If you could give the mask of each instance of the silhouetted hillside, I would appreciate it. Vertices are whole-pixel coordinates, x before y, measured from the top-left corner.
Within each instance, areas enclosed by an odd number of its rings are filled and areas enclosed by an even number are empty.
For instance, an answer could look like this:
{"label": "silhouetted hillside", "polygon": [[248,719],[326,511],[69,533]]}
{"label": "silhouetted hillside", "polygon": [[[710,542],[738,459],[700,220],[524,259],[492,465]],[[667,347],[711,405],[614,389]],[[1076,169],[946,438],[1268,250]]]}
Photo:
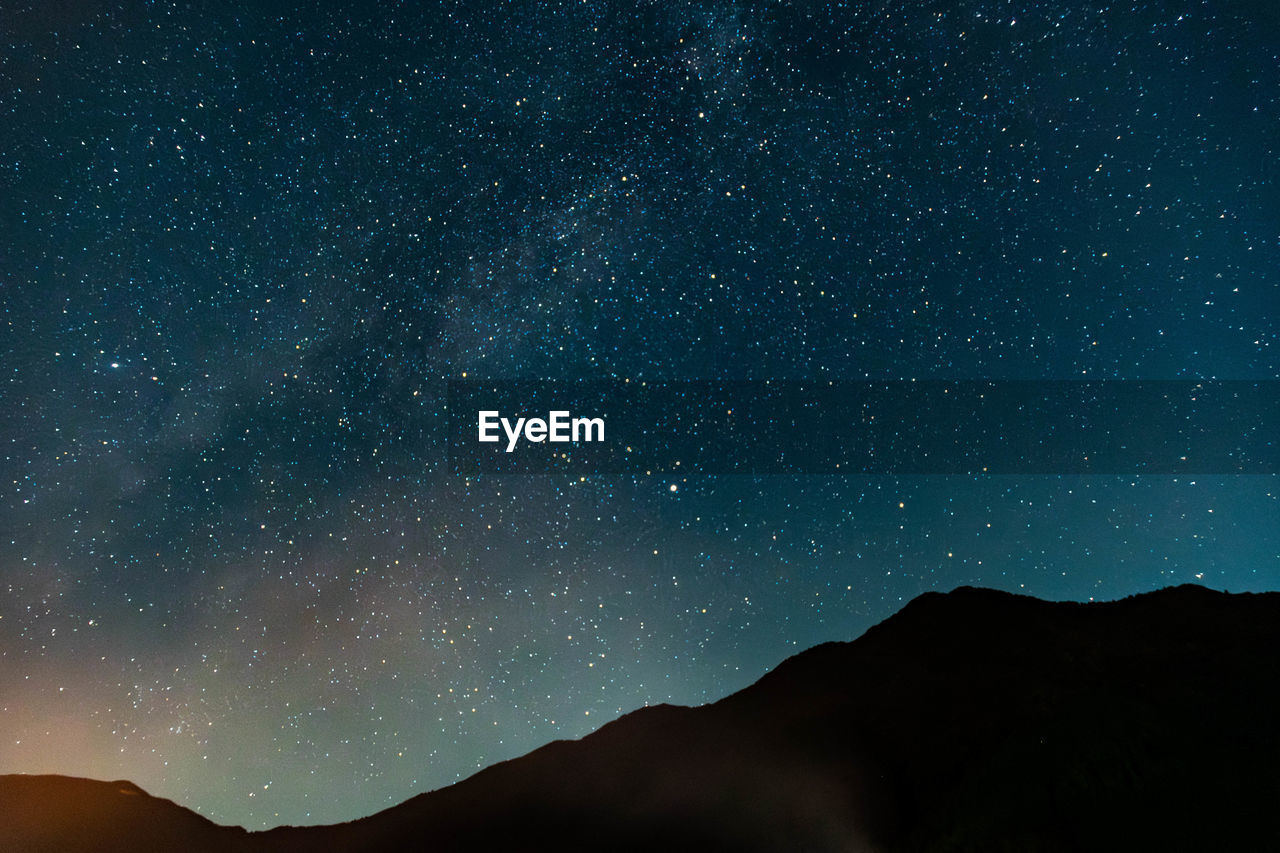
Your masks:
{"label": "silhouetted hillside", "polygon": [[239,827],[221,827],[191,811],[164,799],[155,798],[128,781],[107,782],[51,775],[0,775],[0,850],[16,853],[73,853],[77,851],[100,851],[104,853],[145,853],[173,850],[177,853],[202,853],[216,851],[238,851],[247,849],[249,834]]}
{"label": "silhouetted hillside", "polygon": [[[557,742],[365,819],[339,826],[276,830],[244,838],[254,849],[268,851],[373,850],[626,850],[857,851],[1280,850],[1280,732],[1275,723],[1280,696],[1280,594],[1234,595],[1181,586],[1108,604],[1055,603],[970,587],[924,595],[853,643],[828,643],[791,658],[753,685],[715,704],[696,709],[660,706],[633,713],[576,742]],[[0,818],[7,807],[10,777],[0,781]],[[64,826],[76,810],[66,797],[57,823]],[[189,830],[202,840],[214,829],[202,822]],[[111,810],[97,810],[93,820],[113,820]]]}

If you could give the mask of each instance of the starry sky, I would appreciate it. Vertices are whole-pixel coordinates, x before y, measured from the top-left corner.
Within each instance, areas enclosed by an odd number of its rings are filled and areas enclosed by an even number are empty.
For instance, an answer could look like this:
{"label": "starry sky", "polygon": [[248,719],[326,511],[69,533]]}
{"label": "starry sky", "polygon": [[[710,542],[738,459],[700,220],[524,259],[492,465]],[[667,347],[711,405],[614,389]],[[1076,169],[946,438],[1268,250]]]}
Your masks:
{"label": "starry sky", "polygon": [[1187,581],[1230,590],[1280,589],[1276,476],[645,476],[459,476],[447,465],[445,389],[456,378],[563,380],[1280,379],[1280,17],[1270,2],[706,2],[100,3],[5,3],[0,34],[0,770],[126,778],[219,821],[255,827],[357,818],[559,738],[580,736],[648,702],[706,703],[748,684],[788,655],[826,639],[851,639],[922,591],[973,583],[1061,599],[1111,598]]}

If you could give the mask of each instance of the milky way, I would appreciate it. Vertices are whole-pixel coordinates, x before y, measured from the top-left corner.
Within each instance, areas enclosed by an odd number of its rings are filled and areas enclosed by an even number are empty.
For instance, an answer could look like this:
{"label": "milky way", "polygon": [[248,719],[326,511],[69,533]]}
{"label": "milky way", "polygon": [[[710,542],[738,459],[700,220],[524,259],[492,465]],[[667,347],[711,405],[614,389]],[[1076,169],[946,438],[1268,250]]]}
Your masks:
{"label": "milky way", "polygon": [[10,9],[0,19],[0,770],[127,778],[218,820],[253,827],[356,818],[653,702],[708,702],[747,684],[788,655],[822,640],[852,638],[920,592],[976,583],[1056,598],[1115,597],[1185,581],[1234,590],[1280,588],[1280,541],[1274,476],[456,476],[446,464],[444,390],[449,379],[1280,379],[1277,16],[1266,3],[637,3],[556,2],[377,4],[98,4]]}

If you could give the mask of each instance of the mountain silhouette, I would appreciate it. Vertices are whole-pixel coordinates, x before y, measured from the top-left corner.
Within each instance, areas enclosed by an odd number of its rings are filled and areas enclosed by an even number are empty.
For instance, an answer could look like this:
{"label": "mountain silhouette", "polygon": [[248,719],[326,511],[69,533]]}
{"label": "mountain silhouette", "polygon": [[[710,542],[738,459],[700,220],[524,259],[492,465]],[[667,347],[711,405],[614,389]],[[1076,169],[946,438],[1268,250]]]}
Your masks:
{"label": "mountain silhouette", "polygon": [[241,828],[219,826],[203,817],[168,800],[153,797],[129,781],[108,782],[52,775],[0,775],[0,850],[16,853],[73,853],[77,851],[100,851],[104,853],[140,853],[144,851],[191,853],[249,849],[251,835]]}
{"label": "mountain silhouette", "polygon": [[364,819],[345,824],[250,833],[222,827],[128,785],[49,777],[0,776],[0,850],[245,850],[280,853],[338,850],[889,851],[1280,850],[1280,593],[1228,594],[1185,585],[1107,603],[1056,603],[979,588],[924,594],[853,642],[823,644],[789,659],[749,687],[711,705],[695,708],[655,706],[629,714],[578,741],[559,741]]}

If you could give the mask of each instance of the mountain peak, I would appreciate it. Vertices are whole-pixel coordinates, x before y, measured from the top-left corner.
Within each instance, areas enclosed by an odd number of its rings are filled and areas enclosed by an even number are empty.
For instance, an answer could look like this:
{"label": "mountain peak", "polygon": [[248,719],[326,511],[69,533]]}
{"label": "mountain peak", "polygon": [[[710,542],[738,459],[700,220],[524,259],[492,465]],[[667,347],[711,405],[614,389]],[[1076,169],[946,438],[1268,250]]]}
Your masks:
{"label": "mountain peak", "polygon": [[0,807],[8,848],[27,851],[250,850],[266,853],[434,849],[819,851],[1236,849],[1276,849],[1280,842],[1271,802],[1280,782],[1280,736],[1270,719],[1280,699],[1280,594],[1224,594],[1187,584],[1102,603],[1049,602],[1013,593],[970,587],[923,595],[855,641],[822,644],[782,663],[755,685],[699,709],[657,704],[621,718],[578,741],[560,741],[354,823],[249,834],[220,827],[122,781],[106,783],[50,777],[0,777]]}

